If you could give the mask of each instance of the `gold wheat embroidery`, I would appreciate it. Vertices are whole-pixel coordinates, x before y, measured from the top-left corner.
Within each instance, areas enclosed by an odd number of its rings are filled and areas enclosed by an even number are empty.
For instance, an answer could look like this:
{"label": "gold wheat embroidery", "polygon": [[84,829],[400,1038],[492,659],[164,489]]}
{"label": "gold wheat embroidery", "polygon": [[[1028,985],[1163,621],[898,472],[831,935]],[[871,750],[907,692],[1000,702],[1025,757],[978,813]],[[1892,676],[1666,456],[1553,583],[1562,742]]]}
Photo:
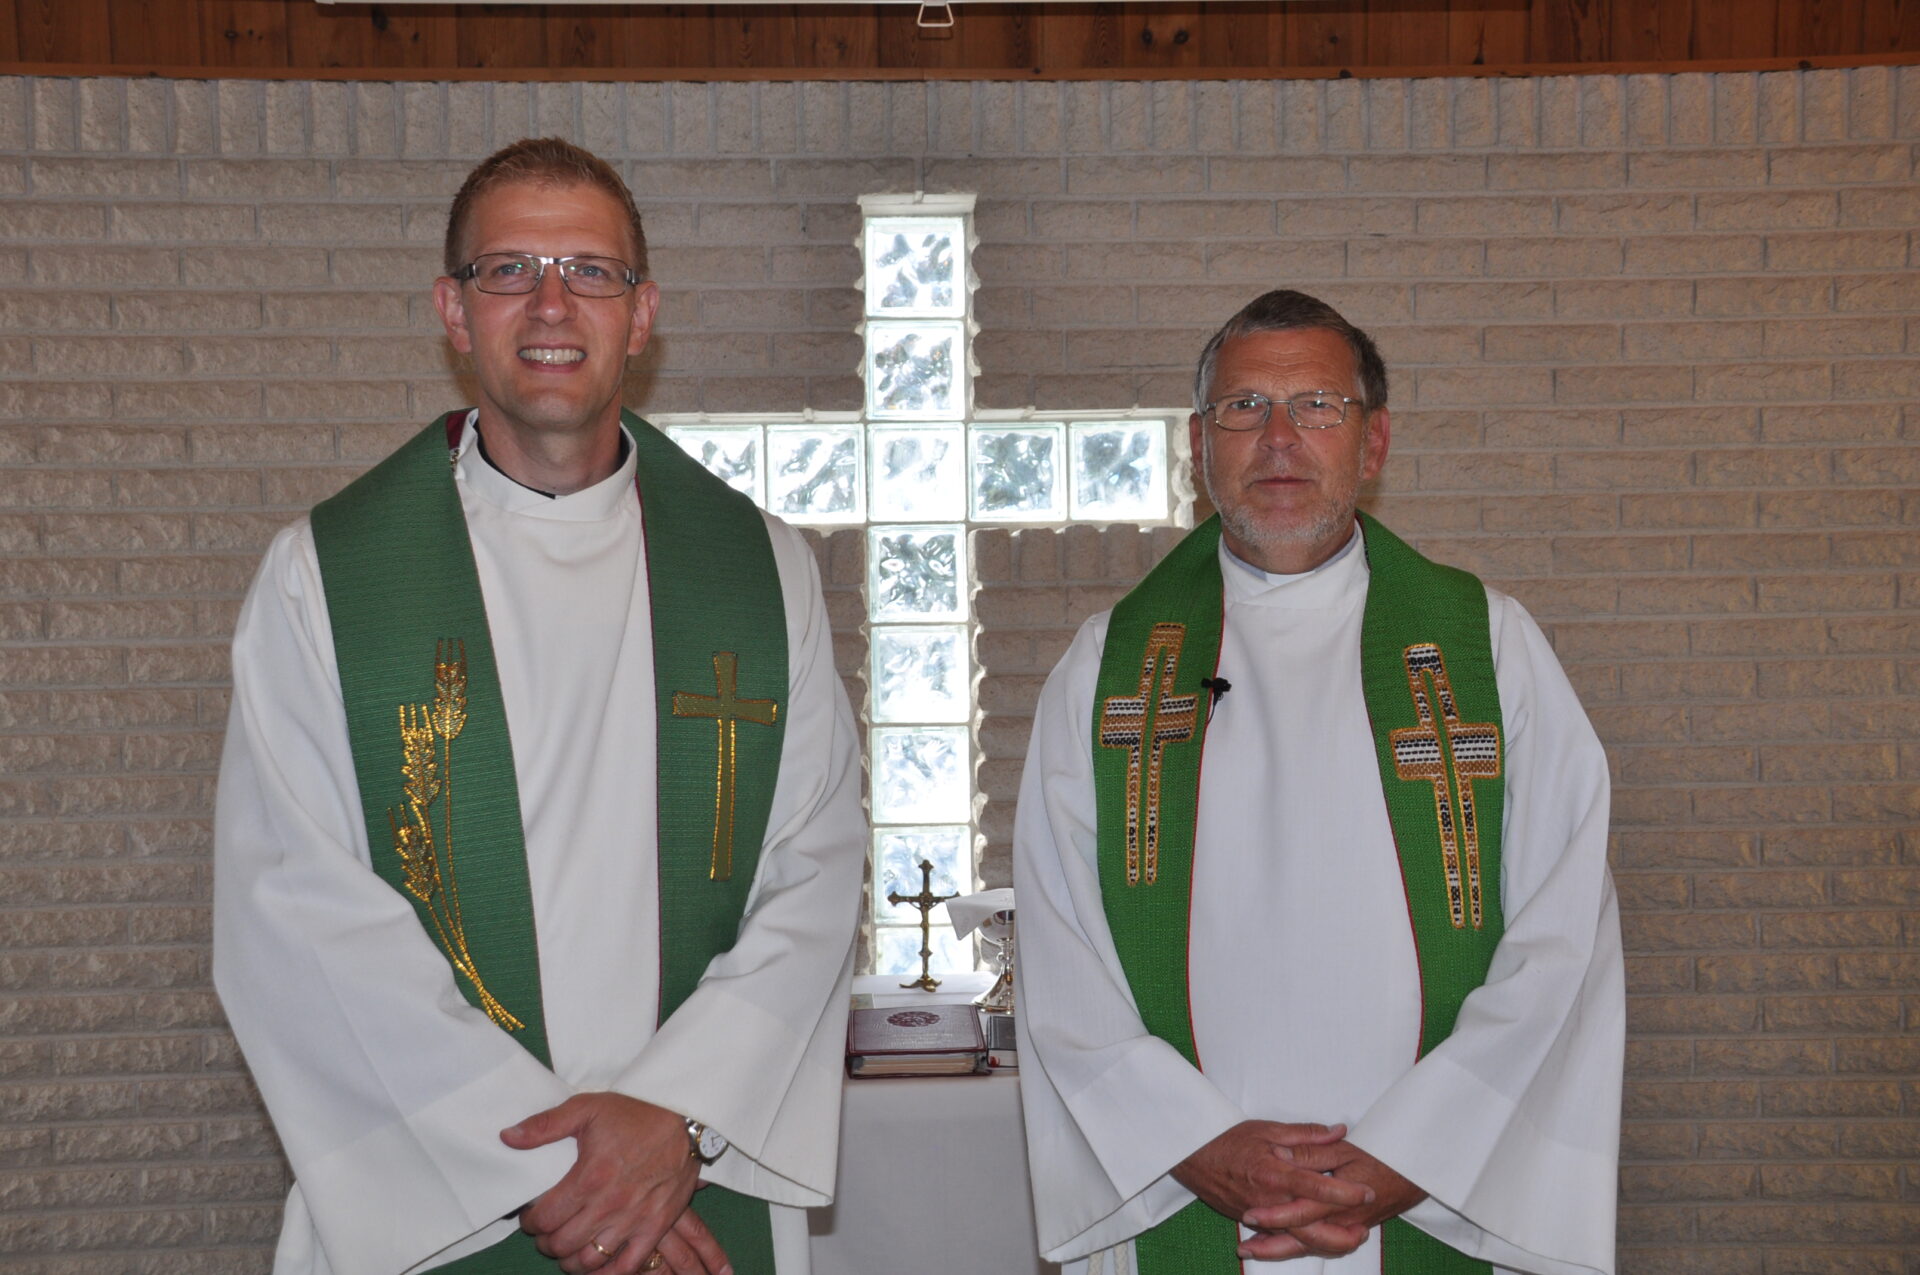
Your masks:
{"label": "gold wheat embroidery", "polygon": [[[466,724],[468,676],[464,642],[445,639],[437,644],[434,669],[434,697],[431,703],[398,705],[398,725],[402,746],[403,804],[388,809],[394,850],[402,859],[405,889],[423,904],[439,943],[453,967],[471,983],[488,1018],[508,1030],[522,1030],[525,1024],[505,1008],[485,987],[466,938],[454,862],[454,814],[453,745]],[[435,827],[435,804],[439,805],[439,829]]]}

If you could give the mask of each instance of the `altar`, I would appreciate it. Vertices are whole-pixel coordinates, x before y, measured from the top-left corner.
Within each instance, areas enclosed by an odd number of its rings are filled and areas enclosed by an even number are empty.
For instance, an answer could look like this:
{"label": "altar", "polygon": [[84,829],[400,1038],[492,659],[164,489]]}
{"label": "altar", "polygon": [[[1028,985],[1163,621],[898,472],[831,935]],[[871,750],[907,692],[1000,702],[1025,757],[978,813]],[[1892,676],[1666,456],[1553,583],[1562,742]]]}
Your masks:
{"label": "altar", "polygon": [[[983,1076],[846,1079],[835,1205],[809,1212],[813,1275],[1051,1275],[1059,1268],[1038,1258],[1016,1071]],[[901,991],[899,977],[863,976],[854,980],[854,992],[871,994],[878,1005],[969,1001],[986,989],[990,975],[969,973],[947,976],[938,992]]]}

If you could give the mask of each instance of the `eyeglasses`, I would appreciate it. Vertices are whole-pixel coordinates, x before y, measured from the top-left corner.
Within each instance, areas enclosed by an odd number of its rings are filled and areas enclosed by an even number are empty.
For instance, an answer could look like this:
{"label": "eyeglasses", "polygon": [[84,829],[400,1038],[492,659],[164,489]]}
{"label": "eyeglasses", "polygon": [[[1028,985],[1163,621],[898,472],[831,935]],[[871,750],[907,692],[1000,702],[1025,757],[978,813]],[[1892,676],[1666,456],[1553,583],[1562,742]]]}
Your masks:
{"label": "eyeglasses", "polygon": [[1235,395],[1206,404],[1201,416],[1211,415],[1218,428],[1239,432],[1263,429],[1269,422],[1276,402],[1284,403],[1292,422],[1299,428],[1313,430],[1330,429],[1344,422],[1349,404],[1365,407],[1363,401],[1328,390],[1302,391],[1279,401],[1257,393]]}
{"label": "eyeglasses", "polygon": [[608,298],[619,296],[639,282],[639,277],[625,262],[614,258],[594,256],[573,256],[559,257],[519,253],[490,253],[481,255],[453,272],[451,277],[462,281],[471,280],[480,291],[495,294],[519,295],[534,292],[539,286],[549,265],[557,266],[563,283],[569,292],[581,297]]}

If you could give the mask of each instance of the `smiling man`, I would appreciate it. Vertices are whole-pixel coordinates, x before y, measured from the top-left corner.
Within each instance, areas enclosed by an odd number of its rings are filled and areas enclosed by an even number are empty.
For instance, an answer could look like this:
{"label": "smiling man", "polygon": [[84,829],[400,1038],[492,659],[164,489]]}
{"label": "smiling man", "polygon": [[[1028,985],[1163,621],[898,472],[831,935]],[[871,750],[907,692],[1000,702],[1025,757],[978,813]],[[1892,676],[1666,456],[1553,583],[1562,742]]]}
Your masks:
{"label": "smiling man", "polygon": [[1023,1094],[1042,1251],[1076,1270],[1202,1275],[1289,1260],[1340,1272],[1437,1275],[1504,1269],[1558,1275],[1611,1272],[1624,1009],[1617,911],[1605,863],[1609,775],[1596,738],[1541,632],[1514,599],[1423,557],[1356,508],[1361,484],[1382,471],[1390,441],[1386,369],[1371,339],[1320,300],[1279,290],[1253,300],[1211,339],[1199,360],[1190,435],[1197,470],[1217,510],[1112,611],[1089,619],[1044,689],[1037,711],[1014,833],[1020,919]]}
{"label": "smiling man", "polygon": [[857,737],[837,674],[814,559],[797,534],[730,490],[619,403],[627,359],[647,344],[659,302],[633,197],[608,164],[558,138],[520,141],[481,163],[454,199],[434,301],[454,350],[470,359],[477,405],[447,415],[275,539],[240,615],[216,825],[215,981],[295,1173],[274,1270],[361,1275],[432,1269],[475,1275],[538,1272],[805,1273],[804,1207],[828,1201],[835,1161],[846,992],[864,853]]}

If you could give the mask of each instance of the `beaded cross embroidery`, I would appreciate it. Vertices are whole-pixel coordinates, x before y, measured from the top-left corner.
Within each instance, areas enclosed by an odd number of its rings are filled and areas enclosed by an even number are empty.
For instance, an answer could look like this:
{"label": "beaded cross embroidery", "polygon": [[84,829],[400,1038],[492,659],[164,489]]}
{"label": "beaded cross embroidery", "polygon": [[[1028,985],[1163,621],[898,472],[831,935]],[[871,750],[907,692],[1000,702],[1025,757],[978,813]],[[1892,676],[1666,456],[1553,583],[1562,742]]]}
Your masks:
{"label": "beaded cross embroidery", "polygon": [[1432,783],[1452,925],[1464,929],[1469,919],[1476,930],[1483,926],[1483,895],[1473,781],[1501,776],[1501,743],[1499,727],[1491,723],[1463,723],[1460,719],[1442,653],[1436,644],[1422,643],[1405,648],[1404,659],[1419,725],[1391,730],[1390,739],[1396,773],[1403,780]]}
{"label": "beaded cross embroidery", "polygon": [[1109,697],[1104,703],[1099,730],[1100,746],[1127,749],[1125,840],[1126,877],[1129,885],[1139,884],[1143,876],[1148,885],[1157,879],[1164,751],[1168,745],[1193,739],[1199,724],[1199,695],[1172,696],[1185,630],[1183,623],[1163,622],[1153,626],[1146,645],[1137,695]]}

